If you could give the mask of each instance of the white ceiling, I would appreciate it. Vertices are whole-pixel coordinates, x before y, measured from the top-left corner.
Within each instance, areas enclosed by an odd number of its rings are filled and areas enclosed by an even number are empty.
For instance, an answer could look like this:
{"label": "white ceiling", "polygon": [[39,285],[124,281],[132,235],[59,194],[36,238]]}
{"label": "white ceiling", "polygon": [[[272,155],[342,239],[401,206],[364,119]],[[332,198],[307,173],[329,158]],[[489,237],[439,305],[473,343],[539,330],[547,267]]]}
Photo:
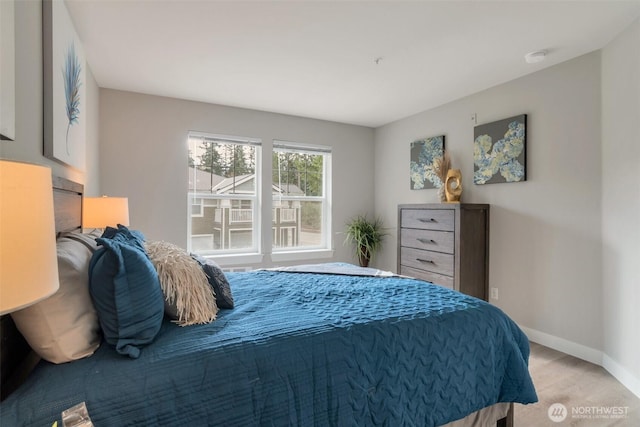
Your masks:
{"label": "white ceiling", "polygon": [[[640,15],[640,1],[336,1],[279,1],[65,0],[83,44],[88,63],[99,86],[109,88],[282,113],[374,127],[426,110],[603,47]],[[541,48],[549,52],[545,61],[537,64],[525,64],[524,54]]]}

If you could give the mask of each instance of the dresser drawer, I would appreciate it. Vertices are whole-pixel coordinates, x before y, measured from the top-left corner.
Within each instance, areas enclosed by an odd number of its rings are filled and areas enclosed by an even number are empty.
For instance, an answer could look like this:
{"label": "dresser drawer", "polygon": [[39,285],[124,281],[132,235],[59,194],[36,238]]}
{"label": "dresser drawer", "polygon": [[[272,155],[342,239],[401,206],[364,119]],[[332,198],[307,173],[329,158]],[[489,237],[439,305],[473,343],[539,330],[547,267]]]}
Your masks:
{"label": "dresser drawer", "polygon": [[436,284],[450,289],[454,289],[454,281],[453,277],[430,272],[429,271],[421,270],[405,266],[401,266],[400,274],[415,278]]}
{"label": "dresser drawer", "polygon": [[429,251],[406,247],[401,247],[400,249],[401,255],[400,263],[401,265],[446,275],[453,276],[454,268],[454,259],[453,255],[433,251]]}
{"label": "dresser drawer", "polygon": [[409,228],[435,230],[452,231],[454,230],[454,211],[450,209],[435,209],[431,210],[417,209],[402,209],[401,228]]}
{"label": "dresser drawer", "polygon": [[401,241],[403,246],[452,254],[454,253],[454,232],[443,231],[416,229],[401,228]]}

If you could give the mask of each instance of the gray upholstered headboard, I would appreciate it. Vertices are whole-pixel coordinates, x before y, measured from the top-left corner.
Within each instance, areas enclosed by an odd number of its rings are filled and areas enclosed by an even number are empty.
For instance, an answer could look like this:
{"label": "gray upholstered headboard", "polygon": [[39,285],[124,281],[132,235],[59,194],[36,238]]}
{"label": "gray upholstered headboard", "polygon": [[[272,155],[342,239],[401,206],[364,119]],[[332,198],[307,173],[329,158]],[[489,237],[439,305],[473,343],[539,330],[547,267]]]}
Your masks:
{"label": "gray upholstered headboard", "polygon": [[[30,348],[16,327],[10,315],[0,316],[0,369],[1,373],[0,392],[1,401],[23,382],[40,359]],[[83,185],[58,177],[53,177],[53,188],[56,234],[70,231],[81,230],[82,208]]]}

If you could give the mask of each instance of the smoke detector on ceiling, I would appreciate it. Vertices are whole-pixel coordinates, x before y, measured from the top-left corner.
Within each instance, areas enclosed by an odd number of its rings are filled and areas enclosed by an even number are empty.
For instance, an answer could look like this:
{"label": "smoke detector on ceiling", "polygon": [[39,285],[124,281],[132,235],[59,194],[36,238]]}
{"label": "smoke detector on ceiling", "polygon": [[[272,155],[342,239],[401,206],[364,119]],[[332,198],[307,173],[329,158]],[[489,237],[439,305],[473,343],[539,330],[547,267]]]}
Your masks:
{"label": "smoke detector on ceiling", "polygon": [[540,62],[544,60],[547,54],[547,50],[539,50],[541,51],[537,51],[531,52],[525,55],[525,61],[528,63],[536,63]]}

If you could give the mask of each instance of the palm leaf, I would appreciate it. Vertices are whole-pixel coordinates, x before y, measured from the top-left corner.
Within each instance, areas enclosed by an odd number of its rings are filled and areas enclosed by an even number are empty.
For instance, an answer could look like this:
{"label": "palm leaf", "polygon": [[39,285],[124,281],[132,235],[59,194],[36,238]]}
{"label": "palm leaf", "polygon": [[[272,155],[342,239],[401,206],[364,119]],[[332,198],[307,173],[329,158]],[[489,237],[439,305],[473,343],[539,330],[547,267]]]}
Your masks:
{"label": "palm leaf", "polygon": [[75,44],[72,42],[66,55],[63,73],[66,103],[66,111],[68,122],[66,141],[67,154],[70,154],[68,140],[70,127],[78,122],[80,111],[80,90],[81,82],[80,78],[81,70],[81,66],[75,51]]}

